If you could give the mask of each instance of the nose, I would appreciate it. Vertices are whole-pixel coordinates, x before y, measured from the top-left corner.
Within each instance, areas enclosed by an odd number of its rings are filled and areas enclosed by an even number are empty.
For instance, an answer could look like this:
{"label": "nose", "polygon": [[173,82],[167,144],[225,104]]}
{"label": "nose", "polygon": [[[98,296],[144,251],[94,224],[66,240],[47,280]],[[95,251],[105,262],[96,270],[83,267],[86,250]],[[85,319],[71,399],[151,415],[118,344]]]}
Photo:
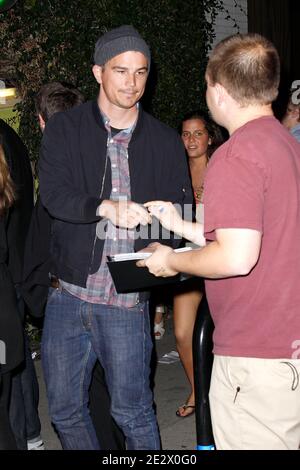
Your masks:
{"label": "nose", "polygon": [[193,133],[191,133],[188,140],[190,141],[188,142],[195,142],[196,140],[196,139]]}
{"label": "nose", "polygon": [[135,73],[129,73],[127,79],[127,84],[132,87],[135,87],[136,83],[136,77]]}

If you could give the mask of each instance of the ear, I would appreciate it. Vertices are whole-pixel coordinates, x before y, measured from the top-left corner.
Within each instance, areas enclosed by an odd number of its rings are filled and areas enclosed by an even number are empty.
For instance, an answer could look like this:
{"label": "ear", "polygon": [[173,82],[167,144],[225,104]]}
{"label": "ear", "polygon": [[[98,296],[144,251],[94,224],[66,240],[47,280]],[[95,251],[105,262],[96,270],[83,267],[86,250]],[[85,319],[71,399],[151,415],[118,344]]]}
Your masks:
{"label": "ear", "polygon": [[39,125],[42,132],[43,132],[45,128],[45,124],[46,124],[44,119],[42,118],[41,114],[38,114]]}
{"label": "ear", "polygon": [[216,98],[218,106],[222,105],[223,103],[226,98],[227,93],[225,89],[221,84],[217,83],[215,84]]}
{"label": "ear", "polygon": [[101,84],[102,82],[102,67],[98,65],[94,65],[92,69],[93,74],[98,84]]}
{"label": "ear", "polygon": [[208,140],[208,145],[210,146],[212,143],[212,139],[210,136]]}

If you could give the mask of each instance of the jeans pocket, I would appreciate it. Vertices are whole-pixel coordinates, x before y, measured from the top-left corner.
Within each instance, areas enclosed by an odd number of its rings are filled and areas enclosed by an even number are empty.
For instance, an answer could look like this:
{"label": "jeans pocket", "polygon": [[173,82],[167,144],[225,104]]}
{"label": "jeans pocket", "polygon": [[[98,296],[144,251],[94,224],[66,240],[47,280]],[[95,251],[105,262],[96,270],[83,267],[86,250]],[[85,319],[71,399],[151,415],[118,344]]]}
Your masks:
{"label": "jeans pocket", "polygon": [[255,385],[255,377],[252,368],[251,359],[247,358],[230,357],[228,360],[228,368],[227,372],[234,396],[234,402],[236,401],[237,397],[240,392],[247,392],[251,390]]}

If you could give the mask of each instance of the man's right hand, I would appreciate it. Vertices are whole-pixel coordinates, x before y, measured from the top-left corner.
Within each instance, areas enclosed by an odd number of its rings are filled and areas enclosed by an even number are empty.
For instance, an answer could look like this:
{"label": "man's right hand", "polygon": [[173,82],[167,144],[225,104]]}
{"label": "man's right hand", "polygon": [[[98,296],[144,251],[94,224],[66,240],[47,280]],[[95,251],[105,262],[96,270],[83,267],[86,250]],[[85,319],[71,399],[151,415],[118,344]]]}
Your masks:
{"label": "man's right hand", "polygon": [[156,217],[165,229],[169,230],[182,236],[184,221],[179,214],[175,206],[171,202],[161,201],[150,201],[146,203],[145,202],[144,207],[147,207],[150,214]]}
{"label": "man's right hand", "polygon": [[146,225],[151,222],[151,216],[147,210],[142,206],[134,202],[130,201],[123,201],[103,200],[99,207],[98,214],[102,217],[104,217],[108,219],[116,226],[124,228],[132,229],[136,227],[140,224],[142,225]]}

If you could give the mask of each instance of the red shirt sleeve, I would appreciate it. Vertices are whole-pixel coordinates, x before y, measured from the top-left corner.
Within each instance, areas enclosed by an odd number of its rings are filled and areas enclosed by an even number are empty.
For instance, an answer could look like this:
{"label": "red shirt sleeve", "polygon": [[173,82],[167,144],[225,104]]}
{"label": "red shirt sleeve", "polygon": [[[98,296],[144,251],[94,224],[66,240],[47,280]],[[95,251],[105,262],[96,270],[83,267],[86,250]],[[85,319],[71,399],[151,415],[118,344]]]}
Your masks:
{"label": "red shirt sleeve", "polygon": [[222,158],[222,154],[214,155],[206,174],[204,189],[204,231],[207,239],[215,239],[214,233],[216,229],[223,228],[245,228],[257,230],[263,233],[263,219],[264,195],[266,184],[266,176],[264,168],[257,163],[245,159],[238,156],[226,158]]}

